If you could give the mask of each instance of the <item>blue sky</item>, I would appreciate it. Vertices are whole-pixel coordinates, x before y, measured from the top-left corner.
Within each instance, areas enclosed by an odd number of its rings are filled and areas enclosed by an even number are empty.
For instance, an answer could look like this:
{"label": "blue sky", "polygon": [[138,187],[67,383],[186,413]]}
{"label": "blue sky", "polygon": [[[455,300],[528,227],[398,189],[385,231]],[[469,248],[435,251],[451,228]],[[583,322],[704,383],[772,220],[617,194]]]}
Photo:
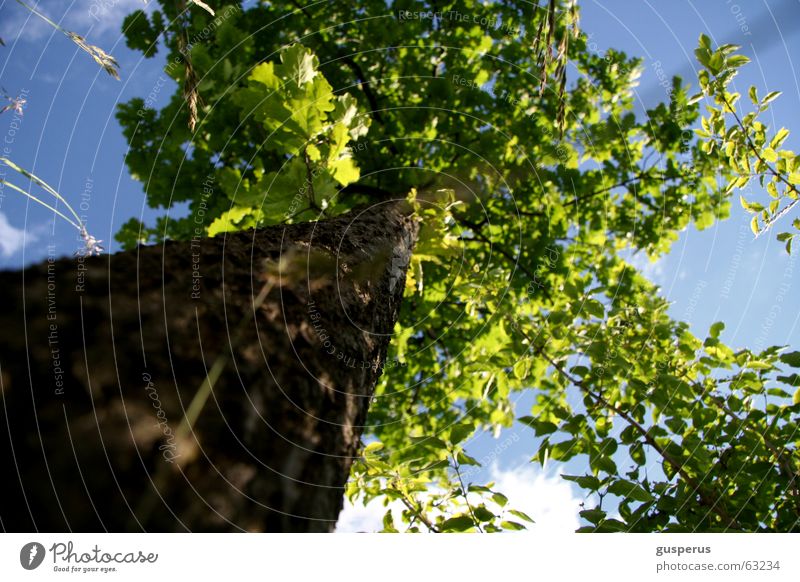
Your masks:
{"label": "blue sky", "polygon": [[[22,120],[7,112],[0,116],[0,148],[7,147],[6,155],[52,184],[86,217],[90,232],[107,243],[128,217],[156,215],[145,208],[142,187],[130,177],[124,163],[126,144],[114,116],[116,105],[135,96],[147,96],[161,74],[162,58],[148,59],[127,49],[119,31],[123,16],[144,4],[139,0],[49,0],[38,3],[42,10],[113,54],[120,63],[122,81],[115,81],[63,36],[39,22],[12,0],[0,0],[0,36],[7,45],[0,49],[0,85],[12,96],[24,91],[27,103]],[[784,126],[796,130],[785,146],[800,151],[800,84],[794,59],[800,59],[800,0],[580,0],[583,30],[590,35],[589,48],[601,52],[610,47],[644,58],[638,96],[642,110],[668,98],[659,83],[659,72],[683,75],[685,82],[694,82],[696,67],[693,53],[699,33],[709,34],[715,42],[740,44],[753,61],[736,80],[736,88],[743,93],[754,83],[762,95],[768,90],[783,90],[783,96],[773,104],[768,122],[776,129]],[[795,257],[788,257],[773,235],[753,240],[744,211],[735,203],[731,218],[703,232],[686,229],[670,254],[653,264],[638,256],[633,260],[672,302],[671,315],[690,323],[694,332],[703,336],[712,322],[722,320],[728,324],[721,338],[735,347],[761,348],[774,344],[800,345],[800,266]],[[575,521],[577,493],[524,464],[533,449],[529,429],[516,428],[497,439],[477,438],[471,448],[476,457],[486,456],[510,435],[520,436],[493,458],[491,474],[513,489],[512,501],[544,516],[546,507],[560,507],[545,521],[554,529],[569,528]],[[47,257],[48,245],[56,245],[56,254],[67,255],[78,249],[77,231],[6,187],[0,197],[0,269],[18,268]],[[367,528],[374,514],[347,514],[352,528]],[[166,86],[156,95],[154,106],[163,106],[172,90]],[[569,471],[584,472],[580,462]],[[752,189],[747,196],[767,195]]]}
{"label": "blue sky", "polygon": [[[734,2],[726,0],[651,2],[606,1],[582,2],[583,25],[600,51],[612,46],[644,58],[644,69],[638,93],[643,104],[649,106],[665,98],[665,90],[658,85],[657,63],[667,75],[679,74],[688,82],[694,82],[696,65],[692,52],[701,31],[709,34],[716,43],[738,43],[752,60],[735,81],[736,90],[746,94],[749,85],[757,85],[762,95],[768,90],[782,90],[783,94],[765,121],[775,128],[798,127],[800,94],[795,59],[800,58],[800,3],[796,0]],[[735,346],[765,347],[772,344],[797,343],[800,300],[797,293],[799,272],[796,258],[789,258],[773,236],[764,236],[754,241],[748,227],[748,215],[735,203],[731,217],[700,233],[691,228],[684,232],[670,254],[655,264],[639,263],[651,279],[660,284],[666,297],[673,301],[672,316],[690,322],[695,333],[704,334],[712,322],[722,320],[728,324],[722,338]],[[786,145],[796,150],[800,148],[799,128]],[[747,192],[748,197],[766,196],[755,183]],[[787,292],[785,282],[793,285]]]}

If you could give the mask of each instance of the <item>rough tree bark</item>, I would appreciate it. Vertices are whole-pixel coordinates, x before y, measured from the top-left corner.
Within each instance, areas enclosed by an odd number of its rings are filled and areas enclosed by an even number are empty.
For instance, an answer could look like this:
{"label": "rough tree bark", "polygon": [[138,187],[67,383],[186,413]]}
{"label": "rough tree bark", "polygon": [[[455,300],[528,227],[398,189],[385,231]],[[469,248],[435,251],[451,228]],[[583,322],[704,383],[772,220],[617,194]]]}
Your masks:
{"label": "rough tree bark", "polygon": [[[48,261],[19,272],[0,273],[0,403],[0,460],[4,482],[0,505],[0,526],[7,531],[332,531],[343,503],[343,491],[397,315],[417,226],[399,203],[385,203],[329,220],[136,249],[109,256]],[[209,371],[211,379],[222,370],[192,430],[181,436],[179,426]]]}

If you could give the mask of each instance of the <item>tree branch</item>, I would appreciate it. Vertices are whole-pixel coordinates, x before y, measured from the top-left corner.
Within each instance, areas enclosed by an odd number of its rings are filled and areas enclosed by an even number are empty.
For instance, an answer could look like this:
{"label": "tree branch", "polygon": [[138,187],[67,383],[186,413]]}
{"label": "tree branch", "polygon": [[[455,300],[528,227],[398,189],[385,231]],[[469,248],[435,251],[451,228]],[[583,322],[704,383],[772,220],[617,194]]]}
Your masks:
{"label": "tree branch", "polygon": [[584,382],[565,371],[561,365],[554,360],[528,336],[526,332],[517,326],[518,331],[528,340],[534,353],[544,358],[560,375],[579,388],[599,404],[608,410],[618,415],[637,431],[650,446],[676,471],[701,499],[704,505],[708,506],[710,510],[717,514],[730,528],[741,529],[734,518],[730,517],[723,507],[719,506],[718,502],[709,497],[701,488],[699,483],[685,471],[684,464],[674,457],[660,445],[655,440],[643,426],[625,411],[609,402],[600,394],[596,393],[586,386]]}

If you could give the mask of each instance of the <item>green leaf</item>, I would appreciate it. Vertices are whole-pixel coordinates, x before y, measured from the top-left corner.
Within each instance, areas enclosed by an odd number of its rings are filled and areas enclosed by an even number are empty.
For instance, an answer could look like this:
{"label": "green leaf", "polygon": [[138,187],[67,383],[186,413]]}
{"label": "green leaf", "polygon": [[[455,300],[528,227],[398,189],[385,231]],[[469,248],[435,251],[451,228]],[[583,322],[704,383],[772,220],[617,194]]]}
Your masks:
{"label": "green leaf", "polygon": [[703,98],[704,94],[700,92],[688,98],[687,103],[689,106],[698,102]]}
{"label": "green leaf", "polygon": [[742,196],[740,196],[740,204],[747,212],[751,213],[755,213],[763,211],[764,207],[760,204],[756,202],[752,202],[748,201]]}
{"label": "green leaf", "polygon": [[340,125],[348,131],[350,138],[356,140],[366,135],[371,121],[368,115],[359,113],[358,108],[358,101],[350,94],[338,95],[334,103],[334,109],[331,115],[332,122]]}
{"label": "green leaf", "polygon": [[617,532],[627,532],[629,528],[626,524],[618,520],[614,519],[606,519],[599,524],[595,531],[598,533]]}
{"label": "green leaf", "polygon": [[789,135],[789,130],[785,128],[781,128],[773,137],[770,143],[770,147],[774,149],[780,147]]}
{"label": "green leaf", "polygon": [[514,516],[523,520],[529,523],[535,523],[535,521],[529,516],[525,513],[519,510],[511,509],[513,510],[509,510],[509,513]]}
{"label": "green leaf", "polygon": [[363,452],[364,456],[376,453],[378,451],[384,448],[384,444],[378,441],[374,442],[370,443],[364,447]]}
{"label": "green leaf", "polygon": [[579,378],[582,378],[588,375],[591,371],[585,366],[575,366],[570,369],[570,371],[573,375]]}
{"label": "green leaf", "polygon": [[425,449],[440,451],[446,451],[448,448],[446,443],[437,437],[429,436],[423,437],[408,437],[413,445]]}
{"label": "green leaf", "polygon": [[360,172],[353,159],[349,158],[343,158],[329,164],[330,171],[332,176],[340,185],[345,186],[355,182],[360,178]]}
{"label": "green leaf", "polygon": [[579,512],[579,515],[591,523],[595,524],[599,524],[606,516],[606,512],[599,509],[593,509],[589,510],[584,510]]}
{"label": "green leaf", "polygon": [[694,53],[697,59],[703,66],[708,67],[711,59],[712,54],[708,48],[704,48],[702,47],[695,49]]}
{"label": "green leaf", "polygon": [[598,301],[590,299],[583,303],[582,307],[588,314],[602,319],[605,315],[605,310],[603,305]]}
{"label": "green leaf", "polygon": [[442,532],[463,532],[472,528],[475,526],[472,518],[468,515],[462,515],[447,519],[439,525],[439,530]]}
{"label": "green leaf", "polygon": [[274,120],[284,124],[285,128],[308,140],[313,139],[321,133],[327,120],[327,113],[335,108],[332,102],[333,95],[331,85],[320,75],[313,81],[305,85],[305,91],[297,96],[286,101],[285,107],[291,111],[291,117],[282,119],[278,116]]}
{"label": "green leaf", "polygon": [[726,64],[724,56],[718,52],[713,53],[708,61],[707,67],[711,73],[716,75],[720,73],[724,65]]}
{"label": "green leaf", "polygon": [[136,248],[140,244],[146,244],[148,241],[148,231],[143,223],[136,218],[132,218],[122,225],[115,238],[121,244],[123,249],[128,250]]}
{"label": "green leaf", "polygon": [[258,216],[257,210],[253,208],[242,206],[235,206],[225,212],[218,218],[214,220],[208,228],[208,235],[213,237],[221,233],[239,230],[245,225],[254,226]]}
{"label": "green leaf", "polygon": [[300,86],[304,85],[311,82],[316,78],[318,62],[317,58],[310,50],[299,44],[293,44],[281,52],[281,61],[284,68],[287,72],[288,78],[294,81]]}
{"label": "green leaf", "polygon": [[770,147],[762,149],[761,154],[764,159],[769,162],[776,162],[778,159],[778,154]]}
{"label": "green leaf", "polygon": [[750,228],[754,235],[758,235],[759,233],[759,227],[758,218],[757,216],[753,216],[750,223]]}
{"label": "green leaf", "polygon": [[623,498],[641,502],[650,502],[654,500],[653,496],[647,491],[637,484],[630,481],[619,479],[621,480],[616,480],[608,487],[608,491],[613,494]]}
{"label": "green leaf", "polygon": [[464,451],[459,451],[456,456],[456,459],[459,464],[462,465],[481,466],[481,463],[477,460],[463,452]]}
{"label": "green leaf", "polygon": [[800,386],[800,374],[796,373],[789,376],[777,376],[777,380],[785,383],[791,386]]}
{"label": "green leaf", "polygon": [[158,38],[161,31],[152,25],[146,14],[143,10],[135,10],[124,19],[122,26],[126,39],[126,43],[129,48],[136,50],[141,50],[146,58],[150,58],[156,54],[158,47]]}
{"label": "green leaf", "polygon": [[571,439],[554,444],[550,452],[550,457],[554,460],[560,460],[564,461],[568,460],[574,456],[579,452],[576,445],[578,441],[574,439]]}
{"label": "green leaf", "polygon": [[474,425],[469,423],[465,423],[456,425],[451,429],[450,438],[450,442],[453,444],[458,444],[462,442],[474,432]]}
{"label": "green leaf", "polygon": [[779,357],[780,361],[792,367],[800,368],[800,351],[795,351],[782,354]]}
{"label": "green leaf", "polygon": [[586,489],[592,491],[597,491],[601,486],[600,480],[596,477],[591,475],[579,476],[562,475],[563,479],[577,483],[581,488]]}
{"label": "green leaf", "polygon": [[725,328],[724,322],[716,322],[710,326],[709,335],[712,338],[717,339]]}
{"label": "green leaf", "polygon": [[727,66],[733,68],[737,68],[749,63],[750,59],[746,56],[742,55],[732,55],[727,58],[726,62]]}
{"label": "green leaf", "polygon": [[555,423],[547,421],[542,421],[530,416],[524,416],[517,419],[520,422],[533,428],[537,436],[541,436],[553,433],[557,431],[558,427]]}
{"label": "green leaf", "polygon": [[695,225],[698,230],[703,230],[713,225],[715,220],[714,212],[710,211],[701,213],[695,220]]}
{"label": "green leaf", "polygon": [[321,157],[321,153],[319,149],[316,145],[312,143],[307,145],[305,149],[307,155],[310,161],[315,162],[320,161]]}
{"label": "green leaf", "polygon": [[275,64],[271,62],[261,63],[255,66],[248,78],[249,81],[259,83],[270,89],[276,90],[281,87],[281,82],[275,73]]}
{"label": "green leaf", "polygon": [[646,455],[644,447],[641,443],[637,441],[632,444],[629,448],[630,455],[633,460],[637,465],[642,466],[646,464]]}
{"label": "green leaf", "polygon": [[520,380],[524,380],[527,376],[529,372],[530,366],[530,360],[527,358],[523,358],[516,362],[512,368],[514,377]]}
{"label": "green leaf", "polygon": [[480,505],[482,506],[475,507],[473,511],[474,516],[478,520],[482,522],[488,522],[493,521],[496,517],[496,515],[485,507],[486,506]]}
{"label": "green leaf", "polygon": [[508,498],[504,495],[500,493],[493,493],[492,495],[492,499],[495,503],[501,507],[504,507],[508,502]]}
{"label": "green leaf", "polygon": [[382,522],[384,531],[390,533],[397,533],[398,531],[394,526],[394,521],[392,511],[388,510],[384,515]]}

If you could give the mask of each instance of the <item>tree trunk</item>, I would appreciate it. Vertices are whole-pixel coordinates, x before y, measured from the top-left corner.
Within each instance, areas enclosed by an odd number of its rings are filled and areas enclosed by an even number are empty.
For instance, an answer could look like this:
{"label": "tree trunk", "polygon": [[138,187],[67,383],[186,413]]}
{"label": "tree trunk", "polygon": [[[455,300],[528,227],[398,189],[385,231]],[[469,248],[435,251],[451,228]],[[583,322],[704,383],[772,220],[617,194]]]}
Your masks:
{"label": "tree trunk", "polygon": [[[0,457],[4,482],[0,505],[0,527],[7,531],[332,531],[343,504],[343,491],[353,457],[357,455],[368,406],[381,371],[405,284],[405,275],[418,227],[400,203],[385,203],[328,220],[141,248],[108,256],[47,261],[19,272],[0,273],[0,386],[2,402]],[[187,419],[200,410],[190,429]]]}

